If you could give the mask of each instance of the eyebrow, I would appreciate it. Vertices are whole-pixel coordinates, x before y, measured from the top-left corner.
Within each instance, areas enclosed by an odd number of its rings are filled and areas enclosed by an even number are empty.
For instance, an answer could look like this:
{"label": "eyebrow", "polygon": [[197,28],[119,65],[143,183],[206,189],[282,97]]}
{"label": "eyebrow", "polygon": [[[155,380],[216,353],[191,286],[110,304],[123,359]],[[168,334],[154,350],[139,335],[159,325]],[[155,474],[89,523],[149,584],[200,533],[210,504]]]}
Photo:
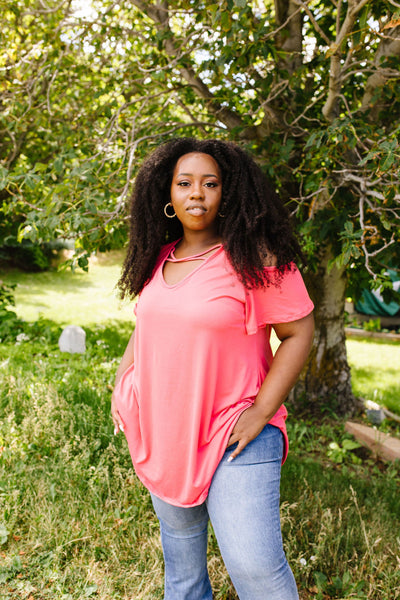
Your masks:
{"label": "eyebrow", "polygon": [[[214,174],[203,174],[202,177],[214,177],[218,179],[219,178],[218,175]],[[193,176],[193,174],[191,173],[180,173],[176,175],[178,176],[176,177],[183,176]]]}

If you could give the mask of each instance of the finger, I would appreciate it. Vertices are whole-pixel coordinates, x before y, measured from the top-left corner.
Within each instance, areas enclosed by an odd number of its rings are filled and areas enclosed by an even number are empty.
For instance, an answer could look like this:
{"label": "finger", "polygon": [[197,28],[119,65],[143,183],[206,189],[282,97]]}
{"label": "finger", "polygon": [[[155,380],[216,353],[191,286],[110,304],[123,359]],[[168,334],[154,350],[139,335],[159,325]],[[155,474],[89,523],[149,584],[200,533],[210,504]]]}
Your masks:
{"label": "finger", "polygon": [[237,435],[233,434],[228,438],[227,448],[231,446],[236,443],[239,439],[239,437]]}
{"label": "finger", "polygon": [[114,422],[114,435],[117,435],[119,432],[120,431],[124,432],[124,428],[123,424],[118,422]]}
{"label": "finger", "polygon": [[242,434],[241,433],[241,432],[234,429],[230,432],[229,443],[231,444],[239,441]]}
{"label": "finger", "polygon": [[124,423],[119,414],[117,410],[112,413],[112,417],[114,425],[114,435],[116,435],[120,430],[124,433]]}
{"label": "finger", "polygon": [[228,462],[230,462],[235,459],[246,446],[248,442],[246,442],[240,441],[237,447],[234,451],[229,457],[228,460]]}

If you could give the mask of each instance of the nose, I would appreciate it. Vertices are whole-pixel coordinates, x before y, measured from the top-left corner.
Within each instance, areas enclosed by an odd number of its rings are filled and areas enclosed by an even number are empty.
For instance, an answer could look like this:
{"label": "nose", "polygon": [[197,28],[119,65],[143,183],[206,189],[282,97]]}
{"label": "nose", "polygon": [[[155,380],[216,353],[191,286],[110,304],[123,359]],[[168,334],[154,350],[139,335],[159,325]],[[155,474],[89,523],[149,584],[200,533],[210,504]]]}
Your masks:
{"label": "nose", "polygon": [[200,199],[204,197],[204,191],[201,182],[194,182],[192,187],[191,194],[191,198],[196,198]]}

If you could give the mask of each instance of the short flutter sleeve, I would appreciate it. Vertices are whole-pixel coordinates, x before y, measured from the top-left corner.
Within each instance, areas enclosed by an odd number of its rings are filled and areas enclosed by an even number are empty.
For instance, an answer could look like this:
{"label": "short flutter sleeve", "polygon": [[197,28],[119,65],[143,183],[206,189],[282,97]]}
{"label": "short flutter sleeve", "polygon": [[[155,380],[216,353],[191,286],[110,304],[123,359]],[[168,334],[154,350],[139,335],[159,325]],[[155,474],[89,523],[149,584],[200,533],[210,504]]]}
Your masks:
{"label": "short flutter sleeve", "polygon": [[270,324],[286,323],[300,319],[312,312],[314,306],[309,296],[302,277],[297,267],[293,264],[285,270],[282,276],[279,276],[275,267],[265,267],[271,271],[276,270],[277,275],[276,282],[272,281],[266,288],[257,288],[246,291],[246,330],[247,334],[251,335],[256,333],[258,329]]}

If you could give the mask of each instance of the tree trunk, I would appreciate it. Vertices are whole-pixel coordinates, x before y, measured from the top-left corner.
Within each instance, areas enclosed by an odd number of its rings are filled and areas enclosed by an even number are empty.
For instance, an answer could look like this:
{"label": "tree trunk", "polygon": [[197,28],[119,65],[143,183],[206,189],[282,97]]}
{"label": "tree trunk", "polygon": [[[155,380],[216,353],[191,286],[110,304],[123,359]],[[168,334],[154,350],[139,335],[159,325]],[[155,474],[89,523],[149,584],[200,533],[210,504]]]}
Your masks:
{"label": "tree trunk", "polygon": [[328,270],[328,264],[332,256],[330,248],[323,248],[319,258],[317,272],[304,273],[304,278],[311,297],[315,305],[315,335],[312,349],[309,358],[297,384],[290,394],[289,401],[299,408],[303,407],[309,412],[314,410],[318,412],[329,407],[337,415],[354,414],[359,407],[359,403],[352,393],[350,368],[347,361],[344,325],[344,309],[346,285],[346,269],[335,266]]}

